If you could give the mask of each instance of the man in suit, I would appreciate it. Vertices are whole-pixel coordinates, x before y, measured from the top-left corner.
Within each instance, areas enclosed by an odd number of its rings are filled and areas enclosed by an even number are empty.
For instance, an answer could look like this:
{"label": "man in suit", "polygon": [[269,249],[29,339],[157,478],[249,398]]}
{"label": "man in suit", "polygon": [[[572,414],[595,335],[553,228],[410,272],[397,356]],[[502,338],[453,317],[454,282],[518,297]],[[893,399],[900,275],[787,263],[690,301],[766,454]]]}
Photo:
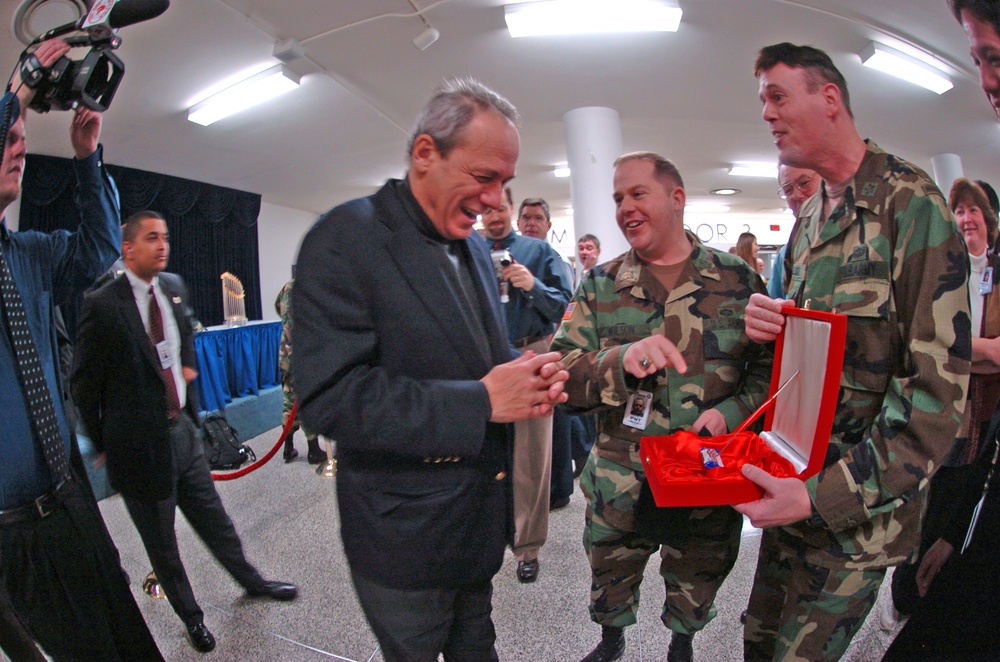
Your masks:
{"label": "man in suit", "polygon": [[293,585],[266,581],[244,556],[240,539],[214,487],[197,426],[198,407],[192,382],[197,375],[192,329],[185,317],[187,290],[178,275],[163,273],[169,254],[169,239],[165,220],[156,212],[144,211],[131,216],[124,224],[122,248],[126,271],[104,287],[87,295],[82,309],[72,387],[83,423],[107,467],[111,485],[123,495],[128,512],[137,528],[158,579],[172,607],[185,624],[193,647],[202,652],[212,651],[216,642],[206,626],[180,559],[174,527],[175,510],[178,506],[214,556],[251,596],[267,596],[279,600],[292,600],[298,591]]}
{"label": "man in suit", "polygon": [[453,660],[496,660],[491,579],[500,568],[506,543],[512,535],[509,421],[549,415],[554,404],[563,401],[562,385],[567,376],[553,353],[514,355],[508,344],[490,257],[485,243],[471,234],[478,217],[501,204],[502,186],[513,177],[519,146],[515,108],[499,95],[475,81],[450,81],[422,108],[409,142],[409,170],[404,180],[391,180],[374,195],[345,203],[323,216],[304,239],[299,253],[293,303],[296,315],[294,381],[305,424],[317,433],[337,439],[337,494],[343,543],[359,601],[388,661]]}

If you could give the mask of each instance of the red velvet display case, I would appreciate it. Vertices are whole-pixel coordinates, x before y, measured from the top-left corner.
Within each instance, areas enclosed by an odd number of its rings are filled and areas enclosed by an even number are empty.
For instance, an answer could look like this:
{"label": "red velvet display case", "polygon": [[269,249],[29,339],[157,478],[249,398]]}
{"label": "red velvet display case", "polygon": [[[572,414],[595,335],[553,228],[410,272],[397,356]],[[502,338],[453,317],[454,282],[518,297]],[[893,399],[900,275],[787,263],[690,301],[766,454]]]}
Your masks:
{"label": "red velvet display case", "polygon": [[[686,431],[669,435],[642,437],[640,445],[640,455],[653,496],[659,507],[730,505],[757,500],[764,494],[756,485],[742,476],[741,467],[750,462],[779,477],[797,476],[803,480],[818,473],[823,467],[838,398],[846,333],[846,316],[788,306],[783,309],[786,319],[783,330],[776,340],[774,366],[770,389],[772,395],[798,370],[798,375],[767,410],[763,431],[705,437]],[[720,451],[723,466],[706,470],[702,457],[702,448]]]}

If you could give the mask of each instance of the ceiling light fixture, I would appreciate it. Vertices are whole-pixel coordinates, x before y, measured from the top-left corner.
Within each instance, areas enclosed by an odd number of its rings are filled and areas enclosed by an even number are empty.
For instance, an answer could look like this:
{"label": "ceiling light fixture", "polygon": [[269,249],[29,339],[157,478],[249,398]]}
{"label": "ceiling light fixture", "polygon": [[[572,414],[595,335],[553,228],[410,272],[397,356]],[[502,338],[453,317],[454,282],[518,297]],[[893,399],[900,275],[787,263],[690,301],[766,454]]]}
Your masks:
{"label": "ceiling light fixture", "polygon": [[571,169],[567,166],[558,166],[553,169],[553,175],[558,178],[565,178],[570,177]]}
{"label": "ceiling light fixture", "polygon": [[412,40],[413,44],[421,51],[425,50],[435,43],[439,39],[440,35],[439,31],[432,27],[427,27],[422,33]]}
{"label": "ceiling light fixture", "polygon": [[942,71],[903,53],[872,41],[860,54],[863,65],[897,77],[941,95],[954,87],[953,83]]}
{"label": "ceiling light fixture", "polygon": [[729,170],[729,174],[734,176],[757,177],[777,179],[778,175],[778,166],[773,163],[738,163],[732,165]]}
{"label": "ceiling light fixture", "polygon": [[719,188],[708,191],[711,195],[726,196],[736,195],[742,192],[742,189],[732,188]]}
{"label": "ceiling light fixture", "polygon": [[683,11],[672,0],[545,0],[504,6],[505,18],[511,37],[597,33],[628,32],[677,32]]}
{"label": "ceiling light fixture", "polygon": [[251,107],[278,96],[298,87],[301,77],[284,65],[276,65],[215,94],[191,107],[188,113],[188,120],[206,126]]}

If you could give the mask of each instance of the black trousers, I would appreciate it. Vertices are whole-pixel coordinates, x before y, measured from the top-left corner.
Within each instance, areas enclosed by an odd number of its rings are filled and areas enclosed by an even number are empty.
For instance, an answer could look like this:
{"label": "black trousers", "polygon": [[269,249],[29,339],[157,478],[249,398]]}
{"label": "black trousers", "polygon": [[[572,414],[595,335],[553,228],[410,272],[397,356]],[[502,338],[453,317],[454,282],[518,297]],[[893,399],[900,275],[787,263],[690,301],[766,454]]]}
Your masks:
{"label": "black trousers", "polygon": [[383,587],[352,571],[352,580],[364,613],[378,640],[383,658],[387,662],[437,662],[439,653],[443,653],[445,662],[495,662],[498,658],[494,645],[496,635],[491,616],[492,583],[486,582],[457,589],[439,588],[414,590]]}
{"label": "black trousers", "polygon": [[248,590],[259,587],[264,581],[260,574],[245,558],[241,542],[215,488],[204,453],[203,443],[194,425],[183,412],[171,431],[170,438],[174,459],[173,494],[168,498],[156,502],[125,497],[124,501],[143,543],[158,581],[173,609],[187,626],[203,622],[203,612],[196,601],[179,553],[175,529],[175,515],[178,507],[212,554],[239,584]]}
{"label": "black trousers", "polygon": [[92,660],[163,660],[130,590],[117,551],[106,531],[95,501],[88,490],[75,483],[62,502],[45,518],[0,526],[0,577],[17,617],[34,639],[52,659],[59,661]]}

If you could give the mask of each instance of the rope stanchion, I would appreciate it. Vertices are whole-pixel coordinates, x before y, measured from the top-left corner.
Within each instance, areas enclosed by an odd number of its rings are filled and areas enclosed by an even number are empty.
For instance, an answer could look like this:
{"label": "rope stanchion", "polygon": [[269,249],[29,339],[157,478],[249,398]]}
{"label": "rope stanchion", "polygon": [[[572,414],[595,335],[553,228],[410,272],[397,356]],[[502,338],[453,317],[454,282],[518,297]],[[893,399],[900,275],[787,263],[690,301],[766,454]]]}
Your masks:
{"label": "rope stanchion", "polygon": [[297,399],[294,403],[279,439],[270,451],[260,459],[249,465],[239,470],[227,473],[211,473],[213,481],[225,481],[237,479],[250,473],[258,469],[268,462],[277,452],[280,447],[284,444],[286,438],[290,433],[295,423],[298,407]]}

